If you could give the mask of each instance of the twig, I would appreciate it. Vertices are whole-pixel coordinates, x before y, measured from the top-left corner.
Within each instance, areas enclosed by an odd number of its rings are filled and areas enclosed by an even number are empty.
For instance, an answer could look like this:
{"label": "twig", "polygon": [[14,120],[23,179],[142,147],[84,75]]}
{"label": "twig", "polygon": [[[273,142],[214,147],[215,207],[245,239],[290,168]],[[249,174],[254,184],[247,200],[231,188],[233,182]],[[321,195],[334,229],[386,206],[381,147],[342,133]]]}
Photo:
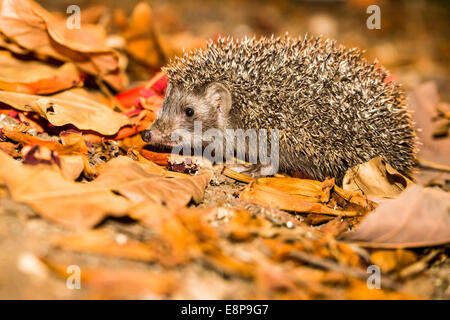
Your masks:
{"label": "twig", "polygon": [[440,171],[449,172],[450,174],[450,166],[448,166],[436,163],[425,159],[421,157],[418,157],[418,161],[420,166],[424,168],[427,168],[436,170]]}
{"label": "twig", "polygon": [[420,273],[427,267],[429,262],[437,256],[438,254],[443,252],[443,250],[433,250],[428,254],[418,261],[406,267],[399,272],[399,276],[400,278],[404,278],[416,275]]}

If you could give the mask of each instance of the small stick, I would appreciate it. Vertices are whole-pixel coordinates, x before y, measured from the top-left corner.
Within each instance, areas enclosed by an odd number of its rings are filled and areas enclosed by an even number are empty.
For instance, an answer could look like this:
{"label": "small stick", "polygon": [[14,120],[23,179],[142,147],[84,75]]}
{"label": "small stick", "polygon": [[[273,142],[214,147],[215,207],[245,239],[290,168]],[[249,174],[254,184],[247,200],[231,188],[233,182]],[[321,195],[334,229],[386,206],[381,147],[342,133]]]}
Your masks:
{"label": "small stick", "polygon": [[436,163],[425,159],[421,157],[418,157],[418,161],[420,166],[424,168],[427,168],[441,171],[448,172],[450,173],[450,166],[448,166]]}

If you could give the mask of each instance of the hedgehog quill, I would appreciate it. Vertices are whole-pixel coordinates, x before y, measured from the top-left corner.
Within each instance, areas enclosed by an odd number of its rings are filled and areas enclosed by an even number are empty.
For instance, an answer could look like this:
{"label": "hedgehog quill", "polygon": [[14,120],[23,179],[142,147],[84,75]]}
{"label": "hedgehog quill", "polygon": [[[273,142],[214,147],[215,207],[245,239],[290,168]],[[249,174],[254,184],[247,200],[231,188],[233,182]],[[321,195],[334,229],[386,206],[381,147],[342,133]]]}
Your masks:
{"label": "hedgehog quill", "polygon": [[[406,105],[404,92],[400,85],[386,82],[388,71],[374,63],[370,64],[363,58],[360,49],[347,49],[333,40],[309,37],[295,39],[287,35],[283,37],[234,39],[221,37],[214,42],[210,41],[206,49],[187,53],[171,62],[163,70],[167,75],[169,81],[163,107],[151,127],[142,133],[142,138],[152,146],[174,146],[170,142],[171,133],[178,129],[183,129],[193,133],[195,121],[201,121],[204,129],[216,128],[225,135],[226,129],[277,129],[279,133],[279,169],[283,172],[300,171],[319,181],[331,176],[340,182],[348,168],[379,156],[401,173],[410,176],[416,152],[416,138],[412,121]],[[263,172],[260,165],[248,170],[253,173]]]}

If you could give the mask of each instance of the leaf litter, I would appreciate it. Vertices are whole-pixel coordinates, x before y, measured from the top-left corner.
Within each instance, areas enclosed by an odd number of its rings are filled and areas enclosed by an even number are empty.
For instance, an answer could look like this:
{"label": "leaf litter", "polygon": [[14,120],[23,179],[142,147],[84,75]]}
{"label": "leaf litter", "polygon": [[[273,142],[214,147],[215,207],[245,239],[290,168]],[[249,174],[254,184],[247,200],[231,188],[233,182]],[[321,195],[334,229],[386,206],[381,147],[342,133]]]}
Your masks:
{"label": "leaf litter", "polygon": [[[158,17],[147,3],[137,4],[129,20],[119,11],[109,18],[116,24],[116,35],[108,35],[105,26],[89,24],[78,30],[67,29],[63,20],[32,1],[1,1],[0,26],[0,64],[5,66],[0,72],[0,198],[26,204],[37,216],[23,216],[25,227],[37,222],[45,230],[28,235],[46,280],[51,274],[66,278],[68,265],[81,265],[84,297],[94,299],[136,298],[145,299],[175,298],[266,299],[392,299],[429,298],[418,290],[409,290],[407,286],[409,278],[420,276],[433,264],[447,259],[446,246],[450,241],[450,197],[444,179],[429,181],[423,188],[419,182],[402,175],[378,158],[348,170],[342,187],[331,177],[323,181],[302,178],[302,173],[255,179],[199,158],[179,156],[148,150],[139,134],[151,124],[163,102],[168,79],[158,70],[168,58],[180,53],[182,46],[200,47],[204,40],[180,32],[166,38],[160,33]],[[419,87],[413,92],[414,104],[423,114],[423,120],[433,118],[437,125],[426,125],[425,145],[447,135],[448,106],[438,99],[435,87],[429,83]],[[145,66],[152,78],[129,89],[124,57]],[[367,266],[378,265],[382,272],[382,290],[370,290],[367,286]],[[84,18],[94,20],[109,14],[107,8],[99,7]],[[0,227],[10,217],[0,210]],[[430,159],[434,149],[425,148],[424,154]],[[440,157],[443,150],[434,150]]]}

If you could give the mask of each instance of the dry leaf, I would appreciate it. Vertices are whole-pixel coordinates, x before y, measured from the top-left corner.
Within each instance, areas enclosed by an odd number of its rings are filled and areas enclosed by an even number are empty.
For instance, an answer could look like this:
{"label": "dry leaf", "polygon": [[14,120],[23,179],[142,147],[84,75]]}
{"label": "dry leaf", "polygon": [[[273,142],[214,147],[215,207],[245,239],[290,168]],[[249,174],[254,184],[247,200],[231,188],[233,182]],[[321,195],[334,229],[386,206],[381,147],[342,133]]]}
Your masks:
{"label": "dry leaf", "polygon": [[285,193],[273,188],[258,184],[254,184],[248,186],[245,190],[240,193],[240,199],[266,206],[279,208],[284,210],[300,212],[305,212],[316,213],[339,216],[356,216],[360,214],[355,211],[344,211],[332,209],[322,204],[315,202],[305,200],[304,197],[297,195],[293,195]]}
{"label": "dry leaf", "polygon": [[264,185],[278,190],[286,193],[290,195],[296,195],[306,200],[314,202],[328,202],[329,196],[329,188],[322,188],[322,182],[314,180],[294,178],[282,178],[270,177],[268,178],[260,178],[256,180],[258,185]]}
{"label": "dry leaf", "polygon": [[0,33],[0,47],[8,50],[13,53],[20,55],[26,55],[30,53],[27,49],[21,47],[16,43],[13,42],[7,38],[4,34]]}
{"label": "dry leaf", "polygon": [[106,46],[106,35],[104,29],[95,25],[83,24],[83,28],[67,28],[67,20],[53,15],[31,0],[16,0],[12,1],[4,0],[0,2],[0,30],[6,38],[41,57],[50,57],[62,61],[72,61],[83,71],[103,79],[118,91],[125,88],[127,84],[127,78],[121,69],[118,53]]}
{"label": "dry leaf", "polygon": [[171,155],[170,153],[162,153],[150,151],[150,150],[143,149],[138,152],[144,157],[144,158],[157,164],[163,166],[167,166]]}
{"label": "dry leaf", "polygon": [[73,63],[67,63],[59,67],[53,66],[36,61],[22,61],[15,58],[8,52],[0,52],[0,90],[19,92],[30,94],[48,94],[64,90],[76,86],[81,86],[83,83],[77,69]]}
{"label": "dry leaf", "polygon": [[375,211],[368,215],[354,231],[343,234],[343,239],[357,242],[362,246],[384,248],[400,248],[433,246],[445,244],[450,242],[450,195],[442,191],[430,188],[423,188],[417,185],[414,185],[406,190],[399,198],[392,200],[387,200],[380,205]]}
{"label": "dry leaf", "polygon": [[82,130],[91,130],[106,135],[112,135],[118,132],[121,127],[129,124],[128,118],[121,114],[113,111],[106,106],[84,96],[68,91],[49,96],[42,96],[11,92],[0,91],[0,101],[18,110],[35,112],[56,126],[62,126],[67,124],[71,124]]}
{"label": "dry leaf", "polygon": [[60,173],[44,165],[36,166],[29,166],[23,165],[7,156],[3,153],[0,153],[0,160],[2,164],[0,168],[0,178],[7,186],[13,199],[28,204],[44,217],[50,220],[72,228],[88,228],[99,222],[106,214],[117,215],[121,215],[125,214],[130,205],[128,200],[113,193],[110,188],[104,187],[103,188],[87,184],[72,182],[62,177]]}
{"label": "dry leaf", "polygon": [[[81,135],[74,133],[62,133],[63,140],[63,144],[59,143],[55,141],[47,140],[42,139],[32,135],[18,131],[12,130],[3,129],[3,134],[9,139],[16,142],[26,145],[34,146],[36,145],[44,147],[50,150],[55,151],[60,155],[87,154],[87,148]],[[71,141],[68,140],[70,135]],[[75,135],[78,140],[75,140]],[[81,136],[81,139],[77,138]]]}
{"label": "dry leaf", "polygon": [[61,174],[66,178],[70,180],[76,180],[81,174],[85,168],[85,163],[86,163],[82,156],[73,156],[63,155],[59,157],[61,158],[60,166]]}
{"label": "dry leaf", "polygon": [[186,176],[180,177],[175,177],[154,165],[137,163],[126,157],[118,157],[107,163],[103,171],[95,181],[87,183],[79,183],[66,180],[56,171],[52,170],[46,166],[25,166],[3,153],[0,153],[0,160],[2,164],[0,168],[0,178],[7,186],[14,200],[28,204],[44,217],[50,220],[74,229],[84,229],[92,227],[109,214],[119,216],[126,214],[133,207],[137,204],[145,202],[160,204],[169,208],[177,208],[185,205],[193,198],[197,203],[202,199],[204,189],[208,184],[212,174],[209,170],[193,177]]}
{"label": "dry leaf", "polygon": [[358,165],[349,169],[346,173],[343,180],[343,189],[353,192],[361,191],[366,195],[387,198],[396,198],[406,188],[414,184],[411,180],[401,174],[389,165],[384,163],[380,156],[362,164]]}
{"label": "dry leaf", "polygon": [[[70,180],[76,180],[84,170],[89,176],[93,175],[94,171],[89,162],[88,157],[88,153],[86,144],[82,135],[74,132],[62,132],[61,135],[62,144],[55,141],[46,140],[24,133],[18,131],[3,129],[3,134],[9,139],[21,143],[23,146],[22,152],[24,157],[24,162],[27,163],[27,154],[31,147],[33,147],[33,153],[49,151],[55,151],[54,157],[57,162],[53,161],[48,164],[56,163],[59,170],[60,168],[62,175]],[[31,153],[32,158],[36,156]],[[13,153],[9,155],[15,157]],[[5,149],[4,151],[9,154]],[[36,162],[32,164],[38,164]]]}

